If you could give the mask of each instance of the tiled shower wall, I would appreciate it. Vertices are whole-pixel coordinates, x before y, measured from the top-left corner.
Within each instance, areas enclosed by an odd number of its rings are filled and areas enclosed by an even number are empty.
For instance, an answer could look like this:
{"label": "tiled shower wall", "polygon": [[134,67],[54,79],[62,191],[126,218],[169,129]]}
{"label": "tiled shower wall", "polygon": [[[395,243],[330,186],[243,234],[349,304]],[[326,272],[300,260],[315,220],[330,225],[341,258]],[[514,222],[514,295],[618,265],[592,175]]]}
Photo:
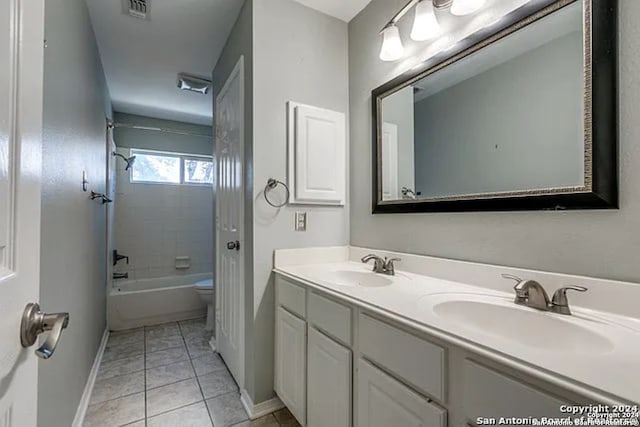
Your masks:
{"label": "tiled shower wall", "polygon": [[[115,272],[129,272],[129,279],[139,279],[163,277],[190,274],[209,273],[213,271],[213,189],[209,186],[192,186],[149,184],[133,184],[129,182],[129,173],[124,170],[124,162],[118,158],[116,180],[114,247],[121,253],[131,258],[128,266],[124,260],[119,262]],[[188,255],[191,259],[191,268],[187,270],[176,270],[174,258]],[[130,149],[118,147],[117,151],[128,157]]]}

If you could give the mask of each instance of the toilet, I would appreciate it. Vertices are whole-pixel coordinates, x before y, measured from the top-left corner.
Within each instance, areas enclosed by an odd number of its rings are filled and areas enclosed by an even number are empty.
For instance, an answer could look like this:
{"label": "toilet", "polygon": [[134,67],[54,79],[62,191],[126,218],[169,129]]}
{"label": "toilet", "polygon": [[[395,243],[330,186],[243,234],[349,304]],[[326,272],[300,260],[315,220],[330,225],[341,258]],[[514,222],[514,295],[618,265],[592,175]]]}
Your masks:
{"label": "toilet", "polygon": [[207,279],[195,283],[194,286],[196,293],[200,296],[201,300],[207,304],[206,330],[210,331],[213,330],[214,314],[214,288],[213,279]]}

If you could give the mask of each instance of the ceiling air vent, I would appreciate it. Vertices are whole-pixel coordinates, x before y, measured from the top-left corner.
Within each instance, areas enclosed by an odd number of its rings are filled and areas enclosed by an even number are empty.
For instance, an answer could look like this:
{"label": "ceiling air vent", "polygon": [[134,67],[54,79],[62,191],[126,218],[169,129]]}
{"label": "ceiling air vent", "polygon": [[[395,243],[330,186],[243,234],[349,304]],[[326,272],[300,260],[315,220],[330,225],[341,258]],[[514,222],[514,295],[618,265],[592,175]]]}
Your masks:
{"label": "ceiling air vent", "polygon": [[136,18],[145,20],[149,20],[149,0],[123,0],[123,5],[124,13]]}

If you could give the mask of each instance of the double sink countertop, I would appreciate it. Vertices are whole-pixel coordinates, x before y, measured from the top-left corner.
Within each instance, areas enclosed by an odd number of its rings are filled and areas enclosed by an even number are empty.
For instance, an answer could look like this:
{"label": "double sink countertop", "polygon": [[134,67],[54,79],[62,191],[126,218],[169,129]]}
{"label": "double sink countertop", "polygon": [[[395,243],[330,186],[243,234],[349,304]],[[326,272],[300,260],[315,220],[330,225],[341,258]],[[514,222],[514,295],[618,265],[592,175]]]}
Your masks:
{"label": "double sink countertop", "polygon": [[[403,270],[402,262],[396,264],[396,276],[372,273],[370,265],[348,259],[358,258],[365,250],[350,248],[329,248],[325,251],[318,249],[276,251],[275,272],[281,275],[333,296],[382,315],[468,350],[497,361],[602,403],[640,403],[640,319],[572,304],[571,293],[568,300],[573,314],[569,316],[537,310],[515,304],[513,292],[480,286]],[[426,263],[433,262],[433,258],[410,255],[409,269],[416,270],[415,266],[423,257]],[[527,272],[504,267],[505,272],[522,274]],[[439,263],[462,263],[458,261],[434,259]],[[470,264],[472,268],[482,268],[481,264]],[[404,258],[403,254],[387,254]],[[462,276],[467,266],[461,266]],[[503,281],[498,274],[494,280]]]}

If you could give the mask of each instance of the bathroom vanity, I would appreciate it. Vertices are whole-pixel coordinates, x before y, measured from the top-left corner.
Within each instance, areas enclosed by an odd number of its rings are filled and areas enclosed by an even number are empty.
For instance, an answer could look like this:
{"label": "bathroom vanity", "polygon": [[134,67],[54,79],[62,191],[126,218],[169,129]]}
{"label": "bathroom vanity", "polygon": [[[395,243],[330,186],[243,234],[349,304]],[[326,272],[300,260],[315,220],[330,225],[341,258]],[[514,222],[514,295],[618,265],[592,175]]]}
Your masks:
{"label": "bathroom vanity", "polygon": [[[639,353],[640,321],[632,316],[633,306],[623,302],[616,314],[605,311],[610,304],[601,297],[607,288],[610,295],[637,297],[640,287],[632,284],[393,253],[353,248],[329,248],[275,251],[276,284],[275,389],[279,397],[303,426],[350,426],[472,426],[482,424],[479,418],[522,417],[568,417],[564,405],[640,403],[640,387],[636,384],[640,369]],[[573,315],[568,316],[536,310],[514,304],[513,283],[500,277],[501,272],[537,280],[550,291],[573,283],[587,286],[589,293],[569,295]],[[394,276],[375,273],[359,259],[370,252],[383,256],[401,258]]]}

